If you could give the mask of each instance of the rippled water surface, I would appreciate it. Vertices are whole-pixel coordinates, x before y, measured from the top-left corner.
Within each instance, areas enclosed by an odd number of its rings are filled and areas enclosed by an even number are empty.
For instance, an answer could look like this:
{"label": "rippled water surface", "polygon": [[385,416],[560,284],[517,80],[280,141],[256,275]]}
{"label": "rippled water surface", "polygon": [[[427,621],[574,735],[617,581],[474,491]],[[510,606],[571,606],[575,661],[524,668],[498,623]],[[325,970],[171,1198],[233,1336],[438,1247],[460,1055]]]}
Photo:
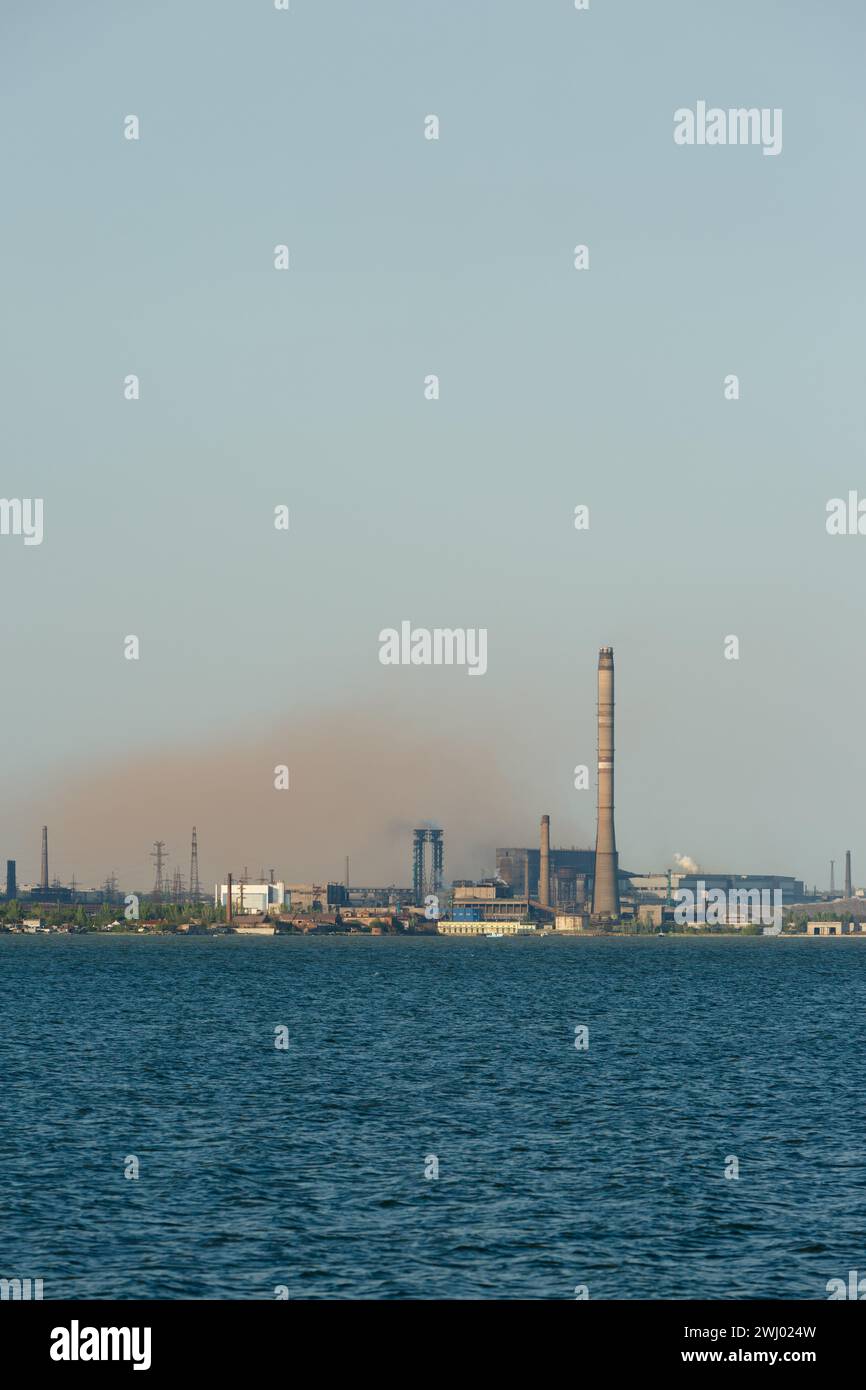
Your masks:
{"label": "rippled water surface", "polygon": [[[826,1280],[866,1266],[865,942],[769,939],[672,940],[210,939],[0,936],[0,1173],[0,1277],[43,1277],[47,1297],[270,1298],[281,1284],[295,1297],[569,1297],[584,1282],[593,1298],[826,1298]],[[589,1025],[589,1051],[575,1050],[575,1025]],[[739,1181],[724,1178],[729,1155],[739,1159]],[[139,1179],[124,1178],[125,1160],[139,1158]],[[439,1180],[424,1177],[429,1155],[438,1157]],[[279,1025],[288,1028],[288,1050],[273,1046]]]}

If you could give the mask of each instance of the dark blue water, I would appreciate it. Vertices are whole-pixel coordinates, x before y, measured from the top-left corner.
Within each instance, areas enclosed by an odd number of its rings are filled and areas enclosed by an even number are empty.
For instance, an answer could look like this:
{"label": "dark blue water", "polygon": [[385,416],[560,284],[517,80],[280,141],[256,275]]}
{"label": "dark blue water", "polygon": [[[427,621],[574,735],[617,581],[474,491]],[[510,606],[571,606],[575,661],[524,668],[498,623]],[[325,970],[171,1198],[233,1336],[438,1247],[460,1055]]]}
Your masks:
{"label": "dark blue water", "polygon": [[[44,1278],[45,1297],[272,1298],[280,1285],[293,1297],[398,1297],[569,1298],[585,1283],[592,1298],[825,1298],[827,1280],[866,1267],[866,1013],[866,943],[769,939],[697,940],[188,939],[0,936],[1,1043],[0,1048],[0,1276]],[[589,1051],[575,1050],[574,1028],[589,1025]],[[428,1155],[438,1157],[439,1180],[424,1179]],[[288,1051],[273,1046],[278,1025],[289,1029]],[[739,1159],[739,1180],[723,1176],[729,1155]],[[125,1160],[135,1155],[139,1179],[124,1178]]]}

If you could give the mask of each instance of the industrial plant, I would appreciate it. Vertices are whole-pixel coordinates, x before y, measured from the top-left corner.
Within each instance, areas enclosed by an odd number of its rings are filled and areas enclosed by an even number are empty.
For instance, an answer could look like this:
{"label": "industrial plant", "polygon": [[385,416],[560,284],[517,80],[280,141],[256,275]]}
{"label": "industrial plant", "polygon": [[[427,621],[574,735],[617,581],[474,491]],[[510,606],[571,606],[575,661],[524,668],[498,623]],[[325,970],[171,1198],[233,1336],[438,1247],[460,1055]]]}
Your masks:
{"label": "industrial plant", "polygon": [[[19,883],[16,859],[7,859],[6,892],[0,903],[0,929],[122,929],[131,923],[182,931],[204,929],[244,932],[412,931],[447,936],[499,936],[672,930],[678,926],[677,902],[687,898],[697,907],[693,924],[742,930],[759,929],[758,905],[770,895],[808,935],[857,935],[866,919],[866,893],[853,887],[851,850],[845,851],[844,898],[835,896],[835,860],[830,861],[830,893],[808,892],[802,880],[778,874],[740,874],[704,869],[682,855],[675,856],[677,867],[644,874],[619,866],[614,811],[615,722],[614,652],[606,645],[599,650],[597,669],[597,803],[595,848],[552,845],[550,814],[540,814],[535,844],[497,848],[491,876],[475,880],[455,880],[445,889],[445,830],[429,820],[411,831],[411,886],[351,886],[347,858],[343,880],[289,882],[274,870],[227,872],[209,896],[201,889],[197,827],[191,829],[188,876],[177,864],[171,871],[165,840],[155,839],[149,854],[153,867],[152,887],[124,892],[112,871],[100,887],[84,889],[74,879],[67,886],[50,877],[48,826],[41,827],[39,878],[35,883]],[[705,905],[722,901],[730,905],[721,916],[709,916]]]}

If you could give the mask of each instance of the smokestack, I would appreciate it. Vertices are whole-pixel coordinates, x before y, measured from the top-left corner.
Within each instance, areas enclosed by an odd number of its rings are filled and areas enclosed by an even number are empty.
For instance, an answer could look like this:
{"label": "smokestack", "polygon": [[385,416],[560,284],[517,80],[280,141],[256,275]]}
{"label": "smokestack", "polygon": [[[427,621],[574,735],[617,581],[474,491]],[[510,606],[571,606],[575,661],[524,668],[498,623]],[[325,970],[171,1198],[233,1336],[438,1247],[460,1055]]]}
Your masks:
{"label": "smokestack", "polygon": [[620,911],[614,820],[614,660],[612,647],[602,647],[599,652],[598,665],[598,780],[597,833],[593,898],[593,914],[618,918]]}
{"label": "smokestack", "polygon": [[853,896],[851,868],[851,850],[846,851],[845,866],[845,896],[848,900]]}
{"label": "smokestack", "polygon": [[541,822],[540,862],[538,894],[539,903],[546,907],[550,905],[550,819],[549,815],[542,815]]}
{"label": "smokestack", "polygon": [[227,874],[227,889],[226,920],[228,924],[232,921],[232,873]]}
{"label": "smokestack", "polygon": [[47,826],[42,826],[41,872],[40,887],[47,890],[49,886],[48,867],[48,837]]}

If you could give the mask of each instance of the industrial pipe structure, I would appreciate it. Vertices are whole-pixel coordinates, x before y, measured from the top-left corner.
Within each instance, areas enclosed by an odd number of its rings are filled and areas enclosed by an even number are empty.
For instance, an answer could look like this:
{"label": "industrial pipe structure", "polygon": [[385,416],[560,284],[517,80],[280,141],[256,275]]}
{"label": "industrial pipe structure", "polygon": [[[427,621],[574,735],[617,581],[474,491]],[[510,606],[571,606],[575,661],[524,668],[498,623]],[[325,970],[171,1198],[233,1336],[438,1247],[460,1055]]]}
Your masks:
{"label": "industrial pipe structure", "polygon": [[593,916],[619,917],[620,910],[617,857],[614,824],[614,660],[612,647],[602,647],[599,652],[598,665],[598,779],[597,832],[593,896]]}
{"label": "industrial pipe structure", "polygon": [[853,895],[851,863],[851,851],[847,849],[845,860],[845,895],[846,899],[850,899]]}
{"label": "industrial pipe structure", "polygon": [[541,819],[540,864],[538,891],[538,900],[541,905],[547,908],[550,904],[550,815],[543,815]]}

